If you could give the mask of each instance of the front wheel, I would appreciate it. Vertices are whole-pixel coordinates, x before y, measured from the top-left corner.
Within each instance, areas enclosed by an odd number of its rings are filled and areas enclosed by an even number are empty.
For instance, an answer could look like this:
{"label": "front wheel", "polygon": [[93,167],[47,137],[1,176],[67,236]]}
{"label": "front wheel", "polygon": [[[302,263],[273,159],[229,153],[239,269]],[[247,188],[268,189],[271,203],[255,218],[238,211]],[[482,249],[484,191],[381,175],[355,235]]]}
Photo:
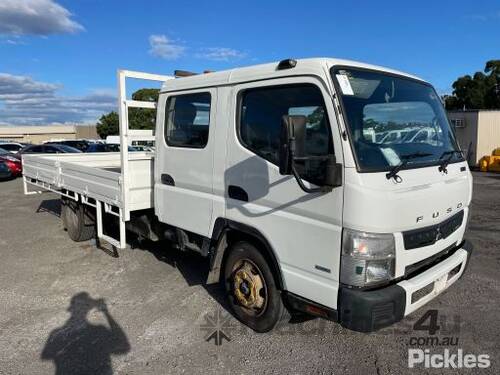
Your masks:
{"label": "front wheel", "polygon": [[229,302],[237,318],[242,322],[257,332],[267,332],[273,329],[279,322],[287,320],[290,316],[283,302],[282,297],[267,261],[255,246],[246,242],[237,242],[231,249],[225,264],[224,273],[225,286]]}

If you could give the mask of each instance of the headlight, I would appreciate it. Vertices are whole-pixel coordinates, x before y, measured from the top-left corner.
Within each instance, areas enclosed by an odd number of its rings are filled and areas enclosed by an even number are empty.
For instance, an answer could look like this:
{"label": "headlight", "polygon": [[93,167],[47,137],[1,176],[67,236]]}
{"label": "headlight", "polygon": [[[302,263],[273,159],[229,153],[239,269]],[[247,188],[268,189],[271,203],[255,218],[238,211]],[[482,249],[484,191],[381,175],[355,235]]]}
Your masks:
{"label": "headlight", "polygon": [[372,285],[381,282],[390,280],[394,277],[395,259],[395,242],[393,234],[378,234],[361,232],[344,228],[343,233],[341,268],[340,281],[345,284],[359,287]]}

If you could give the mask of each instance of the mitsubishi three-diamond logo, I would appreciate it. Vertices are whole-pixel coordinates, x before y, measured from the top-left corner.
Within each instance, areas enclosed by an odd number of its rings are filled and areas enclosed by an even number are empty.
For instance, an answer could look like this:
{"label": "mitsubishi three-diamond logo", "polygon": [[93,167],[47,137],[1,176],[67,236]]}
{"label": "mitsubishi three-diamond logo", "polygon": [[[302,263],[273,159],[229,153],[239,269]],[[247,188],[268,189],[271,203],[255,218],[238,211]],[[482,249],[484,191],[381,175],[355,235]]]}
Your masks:
{"label": "mitsubishi three-diamond logo", "polygon": [[229,332],[236,328],[233,324],[231,320],[232,318],[230,314],[224,313],[220,307],[212,314],[207,313],[204,317],[205,322],[200,325],[201,330],[205,332],[204,340],[208,342],[213,339],[216,346],[222,345],[224,339],[229,342],[231,339]]}
{"label": "mitsubishi three-diamond logo", "polygon": [[436,241],[437,241],[441,239],[442,237],[442,233],[440,227],[437,227],[436,234],[435,242]]}

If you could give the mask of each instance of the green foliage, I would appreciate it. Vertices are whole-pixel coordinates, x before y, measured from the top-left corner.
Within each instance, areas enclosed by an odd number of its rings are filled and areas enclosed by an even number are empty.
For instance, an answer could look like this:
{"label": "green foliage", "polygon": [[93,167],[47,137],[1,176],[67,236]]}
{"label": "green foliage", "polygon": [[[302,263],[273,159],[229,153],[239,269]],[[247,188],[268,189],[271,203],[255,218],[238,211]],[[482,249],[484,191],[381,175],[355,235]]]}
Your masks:
{"label": "green foliage", "polygon": [[[131,108],[129,111],[129,125],[131,129],[154,129],[156,121],[156,110],[152,109],[135,108]],[[159,90],[157,89],[151,89],[145,88],[137,91],[132,94],[132,100],[158,102]]]}
{"label": "green foliage", "polygon": [[[136,108],[129,108],[129,129],[154,129],[156,121],[156,110],[152,109]],[[119,135],[119,123],[118,114],[114,111],[101,116],[97,124],[97,132],[102,139],[109,135]],[[157,102],[159,94],[159,89],[144,88],[137,91],[132,94],[132,100]]]}
{"label": "green foliage", "polygon": [[145,88],[137,91],[132,94],[132,98],[133,100],[144,101],[148,101],[157,102],[158,100],[159,94],[159,90],[157,89]]}
{"label": "green foliage", "polygon": [[312,113],[307,116],[307,121],[309,124],[313,124],[317,126],[320,126],[320,124],[324,117],[324,111],[322,107],[317,107]]}
{"label": "green foliage", "polygon": [[455,109],[500,109],[500,60],[491,60],[486,63],[484,72],[476,72],[473,76],[467,75],[458,78],[453,84],[453,95],[445,97],[446,108],[450,110]]}
{"label": "green foliage", "polygon": [[104,139],[109,135],[115,135],[119,134],[119,121],[118,114],[114,111],[107,114],[102,115],[97,124],[97,132],[102,139]]}

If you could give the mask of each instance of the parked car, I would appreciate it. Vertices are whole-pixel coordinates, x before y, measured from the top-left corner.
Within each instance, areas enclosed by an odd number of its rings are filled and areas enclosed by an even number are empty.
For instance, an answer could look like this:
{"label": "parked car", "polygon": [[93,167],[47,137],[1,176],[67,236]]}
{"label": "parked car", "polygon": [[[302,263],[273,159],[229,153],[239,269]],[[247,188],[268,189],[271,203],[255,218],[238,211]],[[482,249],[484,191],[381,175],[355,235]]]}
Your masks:
{"label": "parked car", "polygon": [[12,175],[9,168],[6,164],[5,162],[0,161],[0,181],[9,179],[13,176]]}
{"label": "parked car", "polygon": [[132,146],[134,149],[134,151],[150,152],[154,152],[155,151],[154,147],[153,147],[146,145],[136,145]]}
{"label": "parked car", "polygon": [[81,151],[73,147],[61,144],[44,144],[40,145],[30,145],[18,151],[16,156],[19,160],[23,154],[46,153],[81,153]]}
{"label": "parked car", "polygon": [[19,143],[9,142],[0,142],[0,148],[1,148],[11,153],[16,153],[21,149],[23,148],[23,145]]}
{"label": "parked car", "polygon": [[76,139],[78,140],[64,140],[56,142],[51,142],[51,141],[44,143],[47,144],[53,144],[64,145],[72,147],[77,149],[85,153],[90,143],[89,141],[80,139]]}
{"label": "parked car", "polygon": [[[87,152],[91,153],[98,152],[119,152],[120,150],[120,145],[118,144],[111,144],[93,143],[95,144],[90,144],[86,151]],[[128,150],[129,151],[138,151],[137,149],[129,145]]]}
{"label": "parked car", "polygon": [[12,176],[14,177],[21,176],[22,174],[22,165],[21,161],[9,152],[5,150],[2,148],[0,148],[0,162],[4,163],[8,168],[10,171]]}

